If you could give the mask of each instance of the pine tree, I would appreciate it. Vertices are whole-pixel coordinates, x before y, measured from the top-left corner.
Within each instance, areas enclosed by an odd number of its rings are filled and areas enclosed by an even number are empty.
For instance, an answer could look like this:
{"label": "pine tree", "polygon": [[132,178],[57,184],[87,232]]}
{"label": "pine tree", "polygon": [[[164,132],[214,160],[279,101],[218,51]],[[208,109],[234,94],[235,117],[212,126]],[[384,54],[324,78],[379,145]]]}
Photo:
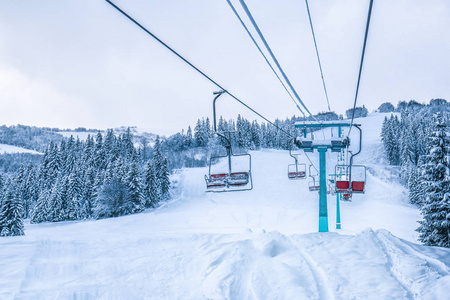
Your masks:
{"label": "pine tree", "polygon": [[125,132],[122,136],[122,142],[123,156],[128,159],[131,159],[136,153],[133,142],[133,136],[131,132],[131,130],[128,126],[126,133]]}
{"label": "pine tree", "polygon": [[89,166],[93,165],[94,147],[94,142],[92,137],[90,136],[92,135],[88,135],[86,142],[83,149],[82,159],[85,163],[85,164]]}
{"label": "pine tree", "polygon": [[17,236],[24,235],[24,229],[22,217],[22,204],[19,197],[18,198],[13,188],[6,188],[5,195],[0,208],[0,236]]}
{"label": "pine tree", "polygon": [[194,137],[196,145],[196,146],[201,147],[207,146],[208,140],[207,132],[205,122],[203,119],[203,123],[199,118],[194,129]]}
{"label": "pine tree", "polygon": [[128,187],[122,182],[118,178],[114,178],[100,186],[94,205],[93,210],[93,216],[98,219],[112,217],[116,217],[124,215],[127,213],[125,204],[126,204],[128,196]]}
{"label": "pine tree", "polygon": [[95,145],[93,153],[93,156],[94,164],[97,168],[102,170],[106,168],[106,154],[104,150],[103,143],[103,137],[102,135],[99,131],[96,137]]}
{"label": "pine tree", "polygon": [[410,172],[410,176],[408,182],[409,195],[408,196],[411,203],[421,206],[423,204],[425,195],[424,194],[424,188],[422,184],[422,180],[421,176],[416,167],[413,167]]}
{"label": "pine tree", "polygon": [[31,208],[35,205],[35,191],[38,186],[36,180],[36,176],[34,167],[30,163],[25,170],[25,179],[21,186],[21,188],[19,192],[19,196],[22,200],[23,205],[24,209],[24,218],[28,218],[31,212]]}
{"label": "pine tree", "polygon": [[251,131],[251,136],[252,144],[254,147],[254,149],[259,150],[261,146],[261,140],[260,135],[261,137],[260,127],[256,120],[252,122]]}
{"label": "pine tree", "polygon": [[86,171],[84,175],[83,184],[81,191],[80,212],[80,218],[85,219],[89,219],[92,215],[92,210],[93,204],[95,197],[95,176],[93,168],[89,167]]}
{"label": "pine tree", "polygon": [[191,147],[193,143],[192,130],[190,126],[189,125],[185,136],[184,137],[183,145],[185,149],[187,149]]}
{"label": "pine tree", "polygon": [[143,183],[144,188],[145,192],[144,191],[145,203],[145,207],[156,207],[159,202],[161,198],[160,186],[156,177],[156,172],[154,166],[151,161],[148,161],[145,169]]}
{"label": "pine tree", "polygon": [[400,123],[397,116],[391,116],[390,119],[385,118],[384,122],[383,122],[381,135],[385,150],[387,154],[388,159],[391,165],[399,165],[400,163],[399,135],[400,127]]}
{"label": "pine tree", "polygon": [[208,139],[211,137],[211,124],[209,119],[207,116],[205,123],[205,134]]}
{"label": "pine tree", "polygon": [[66,174],[71,173],[76,164],[75,164],[77,157],[75,140],[72,135],[71,135],[66,145],[64,157],[63,166],[64,164],[63,170]]}
{"label": "pine tree", "polygon": [[161,195],[162,199],[166,200],[170,198],[169,189],[170,191],[170,183],[169,174],[168,163],[167,158],[164,158],[163,161],[161,168],[160,176],[162,176],[159,178],[161,189]]}
{"label": "pine tree", "polygon": [[42,190],[39,194],[39,196],[36,205],[33,209],[32,213],[31,214],[31,223],[38,223],[45,222],[49,220],[49,202],[48,204],[49,198],[50,190]]}
{"label": "pine tree", "polygon": [[142,193],[140,180],[139,175],[139,170],[136,162],[132,162],[130,166],[129,171],[127,175],[126,183],[128,188],[128,194],[127,201],[126,205],[127,213],[136,213],[142,211],[144,208],[144,198]]}
{"label": "pine tree", "polygon": [[1,201],[3,193],[4,181],[4,179],[1,173],[0,174],[0,201]]}
{"label": "pine tree", "polygon": [[447,135],[447,127],[442,119],[442,115],[439,113],[435,115],[436,127],[435,131],[431,134],[431,149],[425,159],[423,178],[423,183],[425,186],[426,197],[421,208],[421,212],[423,216],[423,220],[419,221],[420,227],[416,230],[420,233],[419,240],[428,245],[450,247],[450,180],[447,175],[449,167],[447,157],[448,153],[449,139]]}
{"label": "pine tree", "polygon": [[65,184],[67,183],[67,179],[59,175],[56,181],[51,190],[48,201],[49,209],[48,221],[55,222],[61,221],[65,220],[66,213],[65,210],[65,206],[66,206],[64,194],[65,194]]}
{"label": "pine tree", "polygon": [[107,164],[108,164],[115,161],[119,156],[120,155],[120,151],[117,144],[117,139],[112,129],[108,129],[106,133],[104,145],[104,150],[106,154],[106,158]]}
{"label": "pine tree", "polygon": [[66,197],[65,201],[66,207],[65,216],[65,220],[75,220],[79,219],[80,211],[81,186],[79,175],[81,172],[75,169],[68,177],[66,184],[67,184],[65,196]]}

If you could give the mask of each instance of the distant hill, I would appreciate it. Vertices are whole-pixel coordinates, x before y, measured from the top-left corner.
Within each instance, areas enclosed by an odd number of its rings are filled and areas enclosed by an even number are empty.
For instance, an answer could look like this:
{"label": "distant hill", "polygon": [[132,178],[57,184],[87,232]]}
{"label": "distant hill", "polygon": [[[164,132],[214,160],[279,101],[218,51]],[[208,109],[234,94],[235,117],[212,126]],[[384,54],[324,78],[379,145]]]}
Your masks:
{"label": "distant hill", "polygon": [[[22,164],[39,163],[41,155],[43,154],[51,142],[58,144],[64,139],[68,139],[72,135],[75,139],[79,138],[81,141],[85,141],[89,135],[96,137],[97,133],[104,133],[104,130],[92,129],[88,129],[81,127],[74,129],[64,129],[44,127],[39,127],[23,125],[18,125],[8,126],[4,125],[0,127],[0,173],[10,173],[16,171]],[[133,135],[133,142],[136,147],[140,148],[144,148],[149,145],[153,145],[157,135],[152,133],[145,132],[135,127],[130,127],[130,130]],[[118,135],[127,131],[129,127],[119,127],[112,130]]]}

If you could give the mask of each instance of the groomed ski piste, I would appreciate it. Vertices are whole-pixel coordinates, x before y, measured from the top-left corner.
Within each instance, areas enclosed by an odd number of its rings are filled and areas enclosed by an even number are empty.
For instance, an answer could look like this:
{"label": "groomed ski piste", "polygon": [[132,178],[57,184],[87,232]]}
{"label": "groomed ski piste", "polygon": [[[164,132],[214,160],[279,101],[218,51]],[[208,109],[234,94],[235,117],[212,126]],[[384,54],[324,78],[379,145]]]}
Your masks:
{"label": "groomed ski piste", "polygon": [[[308,180],[287,180],[287,165],[294,162],[287,151],[265,150],[251,152],[254,187],[252,191],[224,193],[205,193],[204,177],[208,168],[184,169],[174,175],[173,200],[159,207],[140,214],[111,219],[39,224],[35,225],[26,223],[26,236],[0,238],[0,299],[450,299],[450,249],[422,246],[417,240],[417,221],[421,219],[418,209],[408,203],[406,190],[394,180],[393,170],[383,160],[380,130],[385,114],[371,114],[367,118],[355,119],[363,128],[363,150],[354,163],[367,165],[367,186],[365,195],[354,195],[352,202],[340,202],[342,230],[335,229],[336,215],[336,196],[328,195],[329,233],[318,233],[318,193],[308,191]],[[332,172],[336,159],[334,154],[327,156],[328,171]],[[310,158],[318,165],[317,153]],[[303,154],[299,160],[307,163]]]}

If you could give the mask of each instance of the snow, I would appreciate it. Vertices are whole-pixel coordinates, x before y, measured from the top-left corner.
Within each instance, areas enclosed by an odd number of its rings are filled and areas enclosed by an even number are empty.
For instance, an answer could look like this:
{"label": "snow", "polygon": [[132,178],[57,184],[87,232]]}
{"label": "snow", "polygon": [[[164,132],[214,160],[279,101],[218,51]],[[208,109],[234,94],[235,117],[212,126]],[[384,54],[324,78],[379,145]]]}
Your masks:
{"label": "snow", "polygon": [[27,149],[20,147],[15,146],[6,144],[1,144],[0,142],[0,154],[20,153],[41,154],[43,154],[42,153],[32,150]]}
{"label": "snow", "polygon": [[[335,229],[336,197],[328,195],[329,233],[318,233],[318,192],[308,192],[308,180],[287,180],[287,165],[294,162],[286,151],[264,150],[251,153],[254,189],[250,191],[226,193],[205,193],[204,175],[208,168],[184,169],[173,175],[174,185],[174,199],[156,209],[148,210],[144,213],[106,220],[38,224],[26,224],[26,236],[0,238],[0,299],[447,299],[450,286],[450,249],[417,245],[418,210],[407,202],[406,190],[392,179],[392,168],[385,166],[379,151],[380,143],[379,134],[384,114],[375,114],[357,121],[363,128],[363,152],[354,159],[359,164],[367,163],[367,190],[365,195],[355,195],[352,202],[340,202],[342,230]],[[329,154],[327,158],[329,170],[333,170],[336,154]],[[309,154],[310,158],[317,164],[318,154]],[[299,161],[308,163],[306,156],[300,155]]]}

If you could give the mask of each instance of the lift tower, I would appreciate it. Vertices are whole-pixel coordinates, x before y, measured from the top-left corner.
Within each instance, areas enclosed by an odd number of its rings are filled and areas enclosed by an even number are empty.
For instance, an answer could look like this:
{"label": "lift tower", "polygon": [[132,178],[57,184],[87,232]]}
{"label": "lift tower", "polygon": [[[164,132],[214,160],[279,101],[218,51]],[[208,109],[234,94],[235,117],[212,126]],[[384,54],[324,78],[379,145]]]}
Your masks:
{"label": "lift tower", "polygon": [[[350,144],[350,141],[348,137],[342,138],[342,128],[351,126],[350,122],[342,121],[329,121],[317,122],[311,121],[309,122],[296,122],[295,127],[303,130],[303,137],[298,137],[295,139],[295,143],[298,148],[302,149],[306,152],[314,152],[316,149],[319,153],[319,164],[320,162],[319,171],[320,176],[319,183],[320,188],[319,191],[319,232],[328,232],[327,194],[326,179],[326,153],[329,148],[333,152],[339,152],[343,149],[347,148]],[[307,137],[308,129],[310,131],[323,129],[325,128],[338,128],[338,137],[331,137],[330,139],[318,140]]]}

